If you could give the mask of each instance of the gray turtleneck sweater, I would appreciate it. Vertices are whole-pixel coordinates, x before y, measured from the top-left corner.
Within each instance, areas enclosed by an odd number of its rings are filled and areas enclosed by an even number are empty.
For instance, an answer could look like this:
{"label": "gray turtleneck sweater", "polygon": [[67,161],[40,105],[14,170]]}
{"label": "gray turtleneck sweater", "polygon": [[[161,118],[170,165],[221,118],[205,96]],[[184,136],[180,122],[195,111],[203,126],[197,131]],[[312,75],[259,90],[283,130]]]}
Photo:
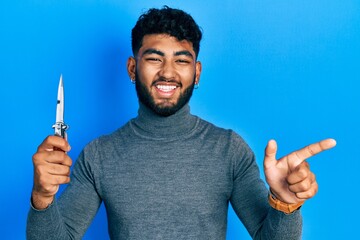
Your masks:
{"label": "gray turtleneck sweater", "polygon": [[107,213],[109,234],[112,239],[216,239],[225,239],[227,223],[228,204],[231,203],[237,215],[254,239],[301,239],[301,216],[299,212],[287,215],[273,209],[269,205],[267,199],[268,191],[259,175],[259,170],[252,152],[240,136],[231,131],[219,128],[191,114],[188,104],[171,117],[159,117],[150,110],[140,104],[138,117],[131,120],[125,125],[110,135],[98,138],[85,147],[75,164],[72,174],[71,182],[60,197],[47,209],[39,211],[31,208],[28,215],[27,234],[28,239],[80,239],[90,224],[102,202],[104,202]]}

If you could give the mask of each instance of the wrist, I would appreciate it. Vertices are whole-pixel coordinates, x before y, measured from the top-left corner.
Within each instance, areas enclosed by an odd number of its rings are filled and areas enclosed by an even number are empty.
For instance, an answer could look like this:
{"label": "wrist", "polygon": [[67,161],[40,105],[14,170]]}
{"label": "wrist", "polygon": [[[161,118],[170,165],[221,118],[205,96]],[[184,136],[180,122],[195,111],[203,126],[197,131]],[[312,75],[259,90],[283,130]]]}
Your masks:
{"label": "wrist", "polygon": [[54,196],[43,196],[40,194],[34,191],[33,190],[31,197],[31,204],[33,207],[34,208],[38,210],[43,210],[47,208],[52,204],[54,200]]}
{"label": "wrist", "polygon": [[268,200],[271,207],[286,214],[290,214],[299,209],[304,203],[304,201],[298,202],[299,203],[289,204],[282,201],[270,190],[269,193]]}

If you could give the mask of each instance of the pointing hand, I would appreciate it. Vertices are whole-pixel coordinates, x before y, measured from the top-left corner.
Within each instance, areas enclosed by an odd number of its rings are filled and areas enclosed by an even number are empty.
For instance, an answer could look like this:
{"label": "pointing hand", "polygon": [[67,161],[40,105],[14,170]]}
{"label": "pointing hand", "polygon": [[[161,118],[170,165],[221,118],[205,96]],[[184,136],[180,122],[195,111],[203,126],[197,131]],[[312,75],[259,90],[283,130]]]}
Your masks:
{"label": "pointing hand", "polygon": [[266,180],[269,185],[272,192],[280,201],[290,204],[299,203],[314,196],[318,190],[318,185],[315,178],[315,174],[310,171],[309,165],[305,160],[321,152],[332,148],[336,145],[336,141],[333,139],[327,139],[307,146],[299,150],[293,152],[278,160],[276,159],[277,143],[273,140],[269,141],[265,151],[264,166]]}

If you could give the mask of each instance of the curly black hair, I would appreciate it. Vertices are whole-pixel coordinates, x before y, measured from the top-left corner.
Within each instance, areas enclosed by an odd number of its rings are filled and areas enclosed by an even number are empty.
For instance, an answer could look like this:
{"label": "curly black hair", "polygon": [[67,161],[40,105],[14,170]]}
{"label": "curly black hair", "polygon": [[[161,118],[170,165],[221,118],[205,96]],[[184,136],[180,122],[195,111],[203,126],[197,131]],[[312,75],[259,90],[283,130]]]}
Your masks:
{"label": "curly black hair", "polygon": [[142,45],[143,37],[149,34],[168,34],[173,37],[177,38],[179,41],[186,40],[193,44],[193,49],[197,58],[200,48],[200,43],[202,36],[202,32],[199,27],[191,16],[187,13],[179,9],[175,9],[165,6],[160,9],[151,8],[145,13],[140,16],[136,24],[132,30],[132,50],[135,57]]}

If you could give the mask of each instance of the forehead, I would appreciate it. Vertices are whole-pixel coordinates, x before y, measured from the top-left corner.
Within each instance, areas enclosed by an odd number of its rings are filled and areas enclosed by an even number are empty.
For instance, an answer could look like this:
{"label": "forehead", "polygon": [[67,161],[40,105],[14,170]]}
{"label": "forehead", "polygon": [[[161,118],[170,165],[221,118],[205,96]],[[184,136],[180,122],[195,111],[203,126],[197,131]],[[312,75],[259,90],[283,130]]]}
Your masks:
{"label": "forehead", "polygon": [[181,51],[187,50],[188,51],[195,57],[195,53],[193,49],[193,44],[190,42],[186,40],[182,40],[180,41],[176,38],[167,34],[150,34],[144,36],[143,39],[141,48],[139,50],[139,55],[140,55],[145,51],[151,48],[154,49],[164,52],[166,54],[172,54],[176,52]]}

